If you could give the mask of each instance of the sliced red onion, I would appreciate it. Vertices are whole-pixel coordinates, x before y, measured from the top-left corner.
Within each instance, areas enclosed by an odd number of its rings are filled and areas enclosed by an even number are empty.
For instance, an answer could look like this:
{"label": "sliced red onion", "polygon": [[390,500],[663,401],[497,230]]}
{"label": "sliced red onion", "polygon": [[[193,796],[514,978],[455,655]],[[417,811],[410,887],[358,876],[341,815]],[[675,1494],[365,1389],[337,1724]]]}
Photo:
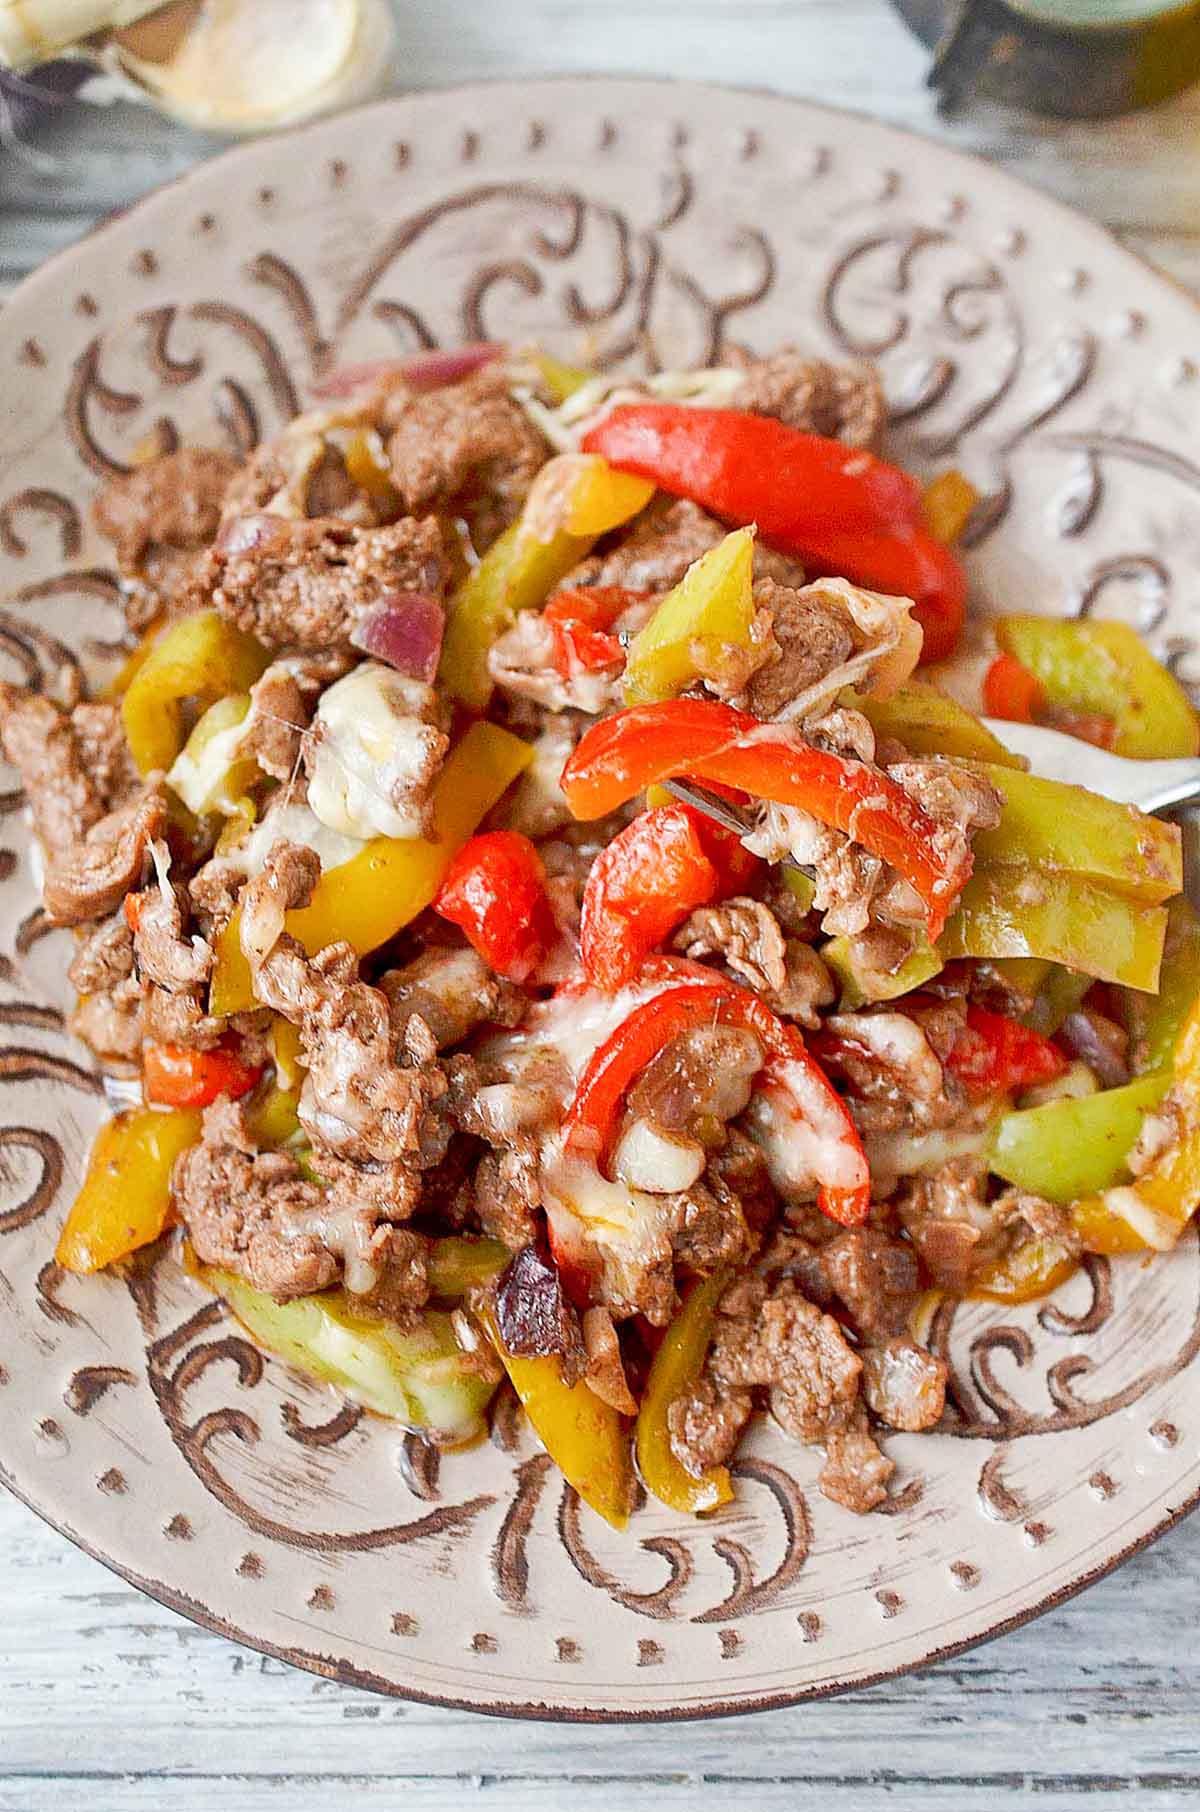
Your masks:
{"label": "sliced red onion", "polygon": [[358,621],[349,637],[352,645],[410,678],[431,683],[435,678],[439,664],[445,621],[444,606],[433,594],[421,591],[396,591],[388,594]]}
{"label": "sliced red onion", "polygon": [[368,385],[391,379],[403,380],[411,389],[422,391],[434,389],[456,382],[502,355],[506,349],[501,343],[479,342],[452,349],[434,349],[402,359],[383,359],[338,367],[313,387],[315,395],[328,398],[348,397]]}

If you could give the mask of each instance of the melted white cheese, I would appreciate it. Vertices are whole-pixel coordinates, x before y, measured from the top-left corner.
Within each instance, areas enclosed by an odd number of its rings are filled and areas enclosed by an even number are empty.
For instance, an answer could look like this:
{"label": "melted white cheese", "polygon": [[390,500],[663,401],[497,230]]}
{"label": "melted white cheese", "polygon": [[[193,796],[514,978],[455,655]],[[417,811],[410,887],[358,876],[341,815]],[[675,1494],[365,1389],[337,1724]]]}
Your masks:
{"label": "melted white cheese", "polygon": [[416,838],[423,830],[421,806],[440,734],[426,721],[435,700],[432,686],[407,678],[378,662],[364,662],[324,692],[316,717],[316,753],[310,773],[308,796],[312,810],[324,825],[344,835],[367,838],[380,834],[395,838]]}

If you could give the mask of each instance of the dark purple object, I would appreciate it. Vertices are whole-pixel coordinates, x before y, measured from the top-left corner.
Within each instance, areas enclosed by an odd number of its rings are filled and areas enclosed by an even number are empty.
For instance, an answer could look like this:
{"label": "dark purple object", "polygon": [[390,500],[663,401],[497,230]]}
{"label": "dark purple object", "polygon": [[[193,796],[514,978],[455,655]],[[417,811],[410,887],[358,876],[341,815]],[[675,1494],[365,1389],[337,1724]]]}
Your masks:
{"label": "dark purple object", "polygon": [[565,1299],[559,1274],[547,1250],[531,1244],[516,1255],[497,1281],[495,1298],[498,1327],[506,1350],[516,1357],[571,1353],[578,1345],[579,1337],[574,1312]]}

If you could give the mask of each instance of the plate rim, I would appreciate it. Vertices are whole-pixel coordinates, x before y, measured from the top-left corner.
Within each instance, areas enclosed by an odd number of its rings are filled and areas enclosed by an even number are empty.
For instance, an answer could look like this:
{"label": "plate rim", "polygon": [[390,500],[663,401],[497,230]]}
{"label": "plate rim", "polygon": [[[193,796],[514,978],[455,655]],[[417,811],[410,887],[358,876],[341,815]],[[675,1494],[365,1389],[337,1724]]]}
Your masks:
{"label": "plate rim", "polygon": [[[864,1676],[695,1705],[607,1708],[465,1698],[389,1679],[341,1656],[285,1647],[243,1629],[188,1595],[112,1558],[38,1501],[14,1478],[0,1455],[0,1485],[49,1528],[139,1592],[208,1632],[308,1673],[381,1696],[495,1718],[584,1725],[672,1724],[756,1714],[849,1695],[953,1659],[1024,1627],[1066,1603],[1143,1552],[1200,1508],[1200,1486],[1131,1542],[1039,1600],[976,1633]],[[581,86],[642,87],[768,99],[830,121],[837,130],[854,121],[935,153],[941,165],[960,169],[965,179],[986,170],[989,183],[1019,199],[1033,195],[1041,205],[1099,243],[1200,316],[1200,300],[1179,280],[1124,243],[1112,228],[984,157],[861,109],[833,105],[766,84],[705,81],[648,73],[593,70],[479,77],[467,82],[429,83],[224,147],[106,216],[27,273],[0,307],[0,344],[13,308],[55,284],[57,274],[80,252],[192,185],[206,181],[213,170],[252,159],[281,141],[316,136],[349,122],[365,121],[427,96],[463,96],[509,88],[516,92]]]}

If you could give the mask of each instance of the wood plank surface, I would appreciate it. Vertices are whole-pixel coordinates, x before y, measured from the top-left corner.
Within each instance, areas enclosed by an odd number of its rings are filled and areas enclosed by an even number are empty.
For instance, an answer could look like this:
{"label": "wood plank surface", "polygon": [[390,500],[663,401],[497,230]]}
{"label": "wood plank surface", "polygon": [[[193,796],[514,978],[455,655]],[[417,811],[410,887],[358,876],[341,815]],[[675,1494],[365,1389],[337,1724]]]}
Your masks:
{"label": "wood plank surface", "polygon": [[[9,1500],[0,1498],[0,1812],[162,1812],[338,1812],[351,1805],[401,1805],[408,1811],[617,1812],[620,1807],[778,1809],[902,1808],[904,1812],[1077,1812],[1078,1807],[1200,1807],[1200,1519],[1192,1519],[1116,1575],[1035,1625],[924,1675],[784,1713],[679,1726],[598,1729],[511,1723],[384,1700],[302,1675],[203,1632],[137,1594]],[[1200,91],[1130,119],[1092,124],[1048,122],[981,108],[948,126],[937,120],[922,81],[925,56],[880,0],[401,0],[402,83],[415,86],[555,70],[663,73],[776,87],[872,113],[980,152],[1101,220],[1178,280],[1200,291]],[[216,142],[121,104],[103,111],[65,110],[26,153],[0,151],[0,294],[45,257],[213,149]]]}

